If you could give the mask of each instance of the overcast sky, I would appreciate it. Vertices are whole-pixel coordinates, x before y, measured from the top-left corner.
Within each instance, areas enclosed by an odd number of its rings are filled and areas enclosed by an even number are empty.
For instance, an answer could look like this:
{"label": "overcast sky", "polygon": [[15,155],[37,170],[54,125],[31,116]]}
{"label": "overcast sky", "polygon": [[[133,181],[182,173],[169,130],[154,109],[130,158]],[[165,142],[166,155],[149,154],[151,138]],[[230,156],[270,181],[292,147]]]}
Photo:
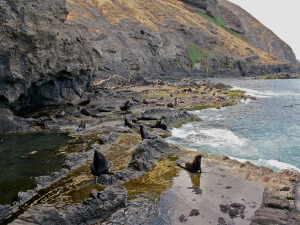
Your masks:
{"label": "overcast sky", "polygon": [[274,32],[278,36],[290,46],[291,46],[295,54],[297,59],[300,59],[300,4],[300,0],[228,0],[240,6],[261,22],[263,24]]}

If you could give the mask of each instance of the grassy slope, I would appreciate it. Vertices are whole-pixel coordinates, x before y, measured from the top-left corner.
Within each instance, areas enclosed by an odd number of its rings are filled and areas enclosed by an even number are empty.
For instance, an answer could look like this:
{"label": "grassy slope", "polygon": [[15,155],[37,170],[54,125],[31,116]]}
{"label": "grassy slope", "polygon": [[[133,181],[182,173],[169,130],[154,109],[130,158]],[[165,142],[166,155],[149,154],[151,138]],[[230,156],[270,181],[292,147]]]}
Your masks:
{"label": "grassy slope", "polygon": [[[216,46],[216,50],[228,54],[239,56],[247,56],[255,54],[259,55],[263,63],[272,63],[279,62],[279,60],[274,60],[274,55],[271,55],[260,49],[254,47],[247,42],[227,31],[225,24],[220,20],[213,22],[214,29],[217,30],[218,34],[211,34],[209,26],[207,23],[208,19],[196,13],[192,13],[185,8],[182,2],[175,0],[129,0],[131,1],[123,0],[117,0],[113,1],[109,0],[66,0],[72,4],[76,4],[82,8],[88,9],[89,8],[97,9],[110,23],[115,24],[119,23],[120,20],[124,18],[128,18],[140,23],[148,27],[154,31],[161,29],[167,21],[175,20],[182,24],[200,29],[208,34],[217,36],[219,40],[223,42],[223,46]],[[85,13],[80,13],[71,11],[68,17],[70,23],[78,17],[83,17],[87,18],[95,16],[88,10],[85,10]],[[246,50],[247,48],[253,50],[253,54]]]}

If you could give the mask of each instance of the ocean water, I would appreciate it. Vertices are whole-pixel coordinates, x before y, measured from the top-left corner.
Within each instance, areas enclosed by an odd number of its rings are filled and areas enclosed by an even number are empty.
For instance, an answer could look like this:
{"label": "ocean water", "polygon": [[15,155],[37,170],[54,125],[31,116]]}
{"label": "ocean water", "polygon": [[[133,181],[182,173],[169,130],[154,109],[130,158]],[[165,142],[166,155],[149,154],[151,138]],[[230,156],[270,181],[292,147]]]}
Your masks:
{"label": "ocean water", "polygon": [[300,79],[288,80],[264,80],[242,79],[233,79],[214,79],[230,85],[237,89],[245,90],[248,94],[257,98],[256,100],[250,100],[244,101],[232,107],[228,107],[220,109],[208,109],[191,112],[199,117],[203,120],[186,124],[178,129],[174,128],[172,135],[167,141],[185,148],[201,152],[206,152],[218,156],[224,155],[242,162],[249,161],[257,165],[269,167],[275,171],[279,171],[285,169],[289,169],[293,171],[300,172]]}

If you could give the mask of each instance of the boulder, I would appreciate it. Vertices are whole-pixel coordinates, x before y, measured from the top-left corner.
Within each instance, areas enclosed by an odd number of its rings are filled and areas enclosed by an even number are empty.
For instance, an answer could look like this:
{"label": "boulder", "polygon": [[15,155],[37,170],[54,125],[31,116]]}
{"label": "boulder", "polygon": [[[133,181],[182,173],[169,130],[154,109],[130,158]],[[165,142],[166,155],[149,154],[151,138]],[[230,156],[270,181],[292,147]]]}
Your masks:
{"label": "boulder", "polygon": [[21,119],[13,115],[13,114],[9,109],[5,108],[0,108],[0,125],[1,123],[0,129],[0,133],[13,132],[21,131],[25,131],[30,129],[29,125],[27,124],[25,119]]}

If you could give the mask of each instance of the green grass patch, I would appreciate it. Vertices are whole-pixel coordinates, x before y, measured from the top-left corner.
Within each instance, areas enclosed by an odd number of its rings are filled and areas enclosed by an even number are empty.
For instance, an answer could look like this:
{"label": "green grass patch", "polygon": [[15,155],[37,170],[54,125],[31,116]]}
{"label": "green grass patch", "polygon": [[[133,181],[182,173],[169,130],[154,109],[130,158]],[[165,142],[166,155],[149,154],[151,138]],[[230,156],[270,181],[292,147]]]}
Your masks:
{"label": "green grass patch", "polygon": [[197,46],[192,44],[188,44],[187,47],[188,52],[189,56],[189,59],[193,67],[196,63],[198,63],[206,59],[207,59],[208,55],[209,54],[207,54],[205,49],[201,49]]}
{"label": "green grass patch", "polygon": [[191,114],[189,118],[187,118],[180,120],[175,123],[168,124],[172,127],[179,128],[184,124],[188,123],[189,122],[197,121],[201,121],[201,118],[195,115]]}
{"label": "green grass patch", "polygon": [[222,18],[216,17],[218,18],[214,18],[208,15],[207,14],[207,13],[203,11],[199,11],[198,14],[202,16],[204,18],[216,25],[226,30],[232,34],[233,35],[241,39],[242,39],[241,35],[234,31],[230,29],[226,26],[225,22]]}
{"label": "green grass patch", "polygon": [[218,17],[216,18],[210,17],[212,16],[207,15],[207,13],[202,11],[199,11],[198,14],[202,16],[204,18],[218,26],[226,30],[228,29],[223,19]]}
{"label": "green grass patch", "polygon": [[245,92],[246,91],[238,90],[232,90],[234,91],[230,91],[227,95],[227,96],[232,97],[234,97],[240,94],[244,94]]}
{"label": "green grass patch", "polygon": [[242,39],[241,35],[234,31],[230,29],[229,28],[229,32],[235,36],[241,39]]}
{"label": "green grass patch", "polygon": [[228,62],[227,64],[227,68],[230,69],[232,68],[233,63],[232,62]]}

